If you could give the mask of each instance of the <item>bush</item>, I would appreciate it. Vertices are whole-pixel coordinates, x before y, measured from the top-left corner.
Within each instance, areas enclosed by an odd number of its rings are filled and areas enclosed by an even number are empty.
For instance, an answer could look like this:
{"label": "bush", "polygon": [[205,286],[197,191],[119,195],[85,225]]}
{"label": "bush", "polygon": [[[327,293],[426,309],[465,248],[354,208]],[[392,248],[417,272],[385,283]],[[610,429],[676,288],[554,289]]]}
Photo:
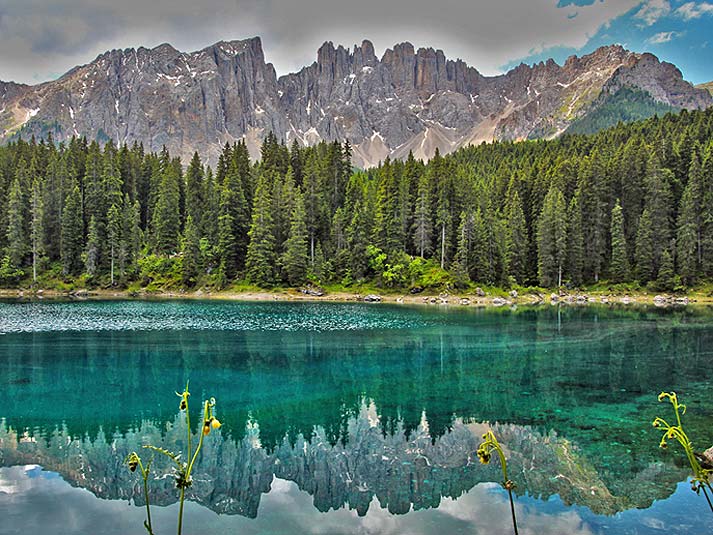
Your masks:
{"label": "bush", "polygon": [[24,275],[24,271],[14,266],[11,261],[9,256],[5,255],[0,262],[0,287],[16,287],[21,279]]}

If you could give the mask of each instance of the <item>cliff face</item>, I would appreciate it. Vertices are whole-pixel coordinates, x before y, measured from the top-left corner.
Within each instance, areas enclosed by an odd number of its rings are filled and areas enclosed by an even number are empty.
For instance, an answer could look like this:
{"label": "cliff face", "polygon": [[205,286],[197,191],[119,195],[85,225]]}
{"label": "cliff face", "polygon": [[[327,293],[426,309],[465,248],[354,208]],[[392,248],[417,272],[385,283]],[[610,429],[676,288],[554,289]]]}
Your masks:
{"label": "cliff face", "polygon": [[87,65],[76,67],[57,80],[36,86],[0,82],[0,142],[19,135],[45,137],[50,131],[57,141],[81,135],[102,141],[112,138],[121,143],[142,142],[147,149],[160,150],[164,145],[187,160],[195,150],[213,162],[224,144],[245,137],[253,155],[257,157],[261,140],[270,130],[287,143],[314,144],[322,140],[349,139],[354,147],[354,164],[372,166],[387,157],[404,158],[411,150],[417,158],[429,159],[437,148],[444,154],[469,144],[500,139],[549,138],[562,133],[575,120],[595,110],[607,96],[626,86],[645,91],[656,101],[679,108],[700,109],[713,104],[711,94],[684,81],[679,69],[648,54],[635,54],[618,46],[604,47],[582,58],[570,57],[562,67],[551,60],[531,66],[521,65],[501,76],[486,77],[460,60],[447,60],[442,51],[429,48],[415,49],[410,43],[397,44],[378,59],[369,40],[350,50],[327,42],[318,50],[316,63],[278,79],[272,65],[265,60],[259,37],[241,41],[221,42],[197,52],[183,53],[166,44],[150,49],[141,48],[109,51]]}

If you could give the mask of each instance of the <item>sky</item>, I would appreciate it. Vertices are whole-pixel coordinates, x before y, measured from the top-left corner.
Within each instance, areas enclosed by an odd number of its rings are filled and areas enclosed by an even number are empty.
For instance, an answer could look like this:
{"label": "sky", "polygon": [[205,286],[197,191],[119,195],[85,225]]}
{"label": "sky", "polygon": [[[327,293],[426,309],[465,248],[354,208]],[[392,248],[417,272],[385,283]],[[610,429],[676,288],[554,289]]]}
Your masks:
{"label": "sky", "polygon": [[441,48],[449,59],[461,58],[487,76],[502,73],[522,62],[533,63],[552,57],[560,64],[569,56],[586,54],[603,45],[620,44],[636,52],[648,51],[678,66],[687,80],[697,83],[713,80],[713,1],[659,0],[221,0],[0,0],[0,80],[34,84],[56,78],[74,66],[90,62],[105,50],[143,46],[151,48],[167,41],[181,51],[195,51],[219,41],[261,36],[267,61],[274,65],[279,76],[313,63],[318,47],[327,40],[350,47],[366,38],[373,42],[378,56],[398,42],[409,41],[417,47]]}

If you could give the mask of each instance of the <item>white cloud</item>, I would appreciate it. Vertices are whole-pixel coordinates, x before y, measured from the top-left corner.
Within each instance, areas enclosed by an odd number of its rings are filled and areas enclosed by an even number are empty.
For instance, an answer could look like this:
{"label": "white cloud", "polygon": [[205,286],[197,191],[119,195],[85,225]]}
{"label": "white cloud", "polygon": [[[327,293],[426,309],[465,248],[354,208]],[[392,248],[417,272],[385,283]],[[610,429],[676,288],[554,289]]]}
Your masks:
{"label": "white cloud", "polygon": [[647,0],[642,4],[640,10],[634,15],[638,20],[642,21],[642,26],[650,26],[652,25],[662,18],[666,16],[672,11],[668,0]]}
{"label": "white cloud", "polygon": [[[89,61],[107,49],[157,45],[167,41],[180,50],[192,51],[221,40],[261,36],[267,61],[273,62],[280,75],[315,61],[317,49],[326,39],[349,46],[369,38],[374,44],[378,55],[398,42],[409,41],[415,45],[441,48],[449,58],[461,58],[485,74],[496,74],[507,62],[555,47],[581,48],[602,28],[618,17],[641,5],[641,0],[604,0],[576,7],[577,17],[570,18],[576,6],[557,8],[558,0],[501,0],[497,1],[427,0],[271,0],[124,0],[120,3],[107,0],[22,0],[0,0],[0,79],[32,83]],[[647,4],[661,4],[661,0],[649,0]]]}
{"label": "white cloud", "polygon": [[702,17],[704,15],[713,13],[713,4],[706,2],[699,3],[691,2],[687,2],[676,9],[675,14],[683,19],[683,20],[688,21]]}
{"label": "white cloud", "polygon": [[682,34],[681,32],[669,31],[664,32],[660,32],[653,35],[646,40],[647,43],[652,44],[661,44],[669,42],[673,39],[681,36]]}

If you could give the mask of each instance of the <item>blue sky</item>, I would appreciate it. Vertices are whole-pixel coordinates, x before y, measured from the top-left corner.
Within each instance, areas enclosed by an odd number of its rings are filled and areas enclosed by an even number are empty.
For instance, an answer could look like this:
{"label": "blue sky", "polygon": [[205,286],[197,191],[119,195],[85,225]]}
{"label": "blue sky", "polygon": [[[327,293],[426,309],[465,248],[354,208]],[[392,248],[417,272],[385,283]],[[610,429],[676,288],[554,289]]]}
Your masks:
{"label": "blue sky", "polygon": [[522,62],[531,63],[552,57],[561,64],[571,54],[583,55],[602,45],[618,43],[636,52],[648,51],[679,66],[685,78],[695,83],[713,80],[713,1],[657,0],[429,0],[121,0],[0,0],[0,79],[32,84],[53,79],[76,65],[88,63],[105,50],[143,46],[152,47],[167,41],[183,52],[197,50],[221,40],[241,39],[258,35],[262,38],[266,59],[274,64],[279,76],[314,62],[317,49],[326,40],[349,47],[366,39],[373,41],[377,54],[399,42],[409,41],[417,47],[426,46],[442,49],[448,58],[461,58],[487,76],[500,73]]}
{"label": "blue sky", "polygon": [[[603,45],[618,43],[631,50],[639,52],[647,51],[656,55],[661,59],[675,64],[681,69],[686,79],[696,84],[713,80],[713,3],[669,0],[648,2],[638,5],[624,14],[613,19],[590,37],[585,45],[579,48],[561,46],[533,53],[504,64],[502,68],[507,69],[521,62],[532,63],[552,57],[560,63],[570,55],[588,53]],[[600,0],[559,0],[558,7],[569,11],[575,19],[580,9]]]}

